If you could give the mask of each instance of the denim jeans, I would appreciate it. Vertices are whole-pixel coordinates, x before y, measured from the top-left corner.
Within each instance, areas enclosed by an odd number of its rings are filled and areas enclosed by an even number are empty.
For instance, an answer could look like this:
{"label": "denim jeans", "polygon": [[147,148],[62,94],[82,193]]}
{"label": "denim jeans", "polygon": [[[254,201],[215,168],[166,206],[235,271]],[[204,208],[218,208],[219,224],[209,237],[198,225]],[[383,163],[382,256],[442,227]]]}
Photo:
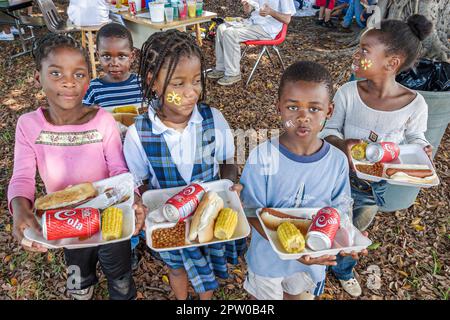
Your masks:
{"label": "denim jeans", "polygon": [[343,21],[343,25],[347,27],[351,26],[353,19],[353,15],[354,17],[355,15],[356,21],[359,27],[364,28],[365,26],[365,22],[362,22],[360,18],[362,12],[364,8],[363,7],[360,3],[360,0],[351,0],[345,16]]}
{"label": "denim jeans", "polygon": [[145,242],[146,236],[144,231],[142,231],[137,235],[132,237],[131,240],[131,250],[134,250],[138,245],[141,237]]}
{"label": "denim jeans", "polygon": [[[79,273],[74,275],[74,277],[67,277],[67,283],[68,289],[85,289],[92,285],[98,282],[96,268],[98,262],[108,282],[109,299],[114,300],[127,300],[134,299],[136,295],[136,290],[131,271],[131,254],[130,250],[131,246],[129,241],[120,242],[93,247],[77,249],[64,249],[65,260],[67,266],[78,267]],[[73,280],[77,280],[78,287],[72,288]]]}
{"label": "denim jeans", "polygon": [[[375,205],[380,207],[385,204],[384,195],[387,185],[386,181],[376,182],[368,182],[357,178],[355,174],[351,172],[350,177],[351,191],[354,202],[353,209],[355,215],[355,209],[357,209],[366,206],[373,206]],[[338,255],[336,259],[337,265],[330,268],[338,280],[348,280],[354,277],[353,268],[357,265],[357,261],[350,256],[343,257]]]}

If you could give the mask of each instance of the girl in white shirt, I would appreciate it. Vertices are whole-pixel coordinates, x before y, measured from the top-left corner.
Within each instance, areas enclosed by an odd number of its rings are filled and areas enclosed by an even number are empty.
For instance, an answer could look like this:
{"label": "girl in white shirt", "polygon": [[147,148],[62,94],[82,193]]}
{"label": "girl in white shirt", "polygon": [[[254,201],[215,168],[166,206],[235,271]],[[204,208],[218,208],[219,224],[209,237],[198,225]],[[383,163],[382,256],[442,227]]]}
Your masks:
{"label": "girl in white shirt", "polygon": [[[396,81],[396,75],[403,70],[409,69],[416,60],[422,46],[421,42],[431,33],[432,23],[421,15],[413,15],[405,22],[398,20],[383,20],[379,28],[370,29],[361,36],[359,48],[353,57],[352,69],[357,77],[365,80],[351,82],[344,85],[338,90],[334,98],[335,108],[333,115],[326,125],[321,135],[329,142],[342,150],[347,156],[351,171],[355,171],[351,154],[351,148],[363,140],[375,142],[389,141],[401,144],[416,144],[421,145],[431,159],[432,147],[426,139],[424,134],[427,129],[427,105],[423,97],[418,93],[403,86]],[[358,229],[364,230],[370,225],[380,207],[385,205],[384,195],[386,187],[385,181],[374,183],[361,180],[351,173],[350,178],[354,202],[353,215],[353,222]],[[357,262],[345,257],[345,261],[332,268],[345,290],[355,297],[362,292],[351,271]]]}

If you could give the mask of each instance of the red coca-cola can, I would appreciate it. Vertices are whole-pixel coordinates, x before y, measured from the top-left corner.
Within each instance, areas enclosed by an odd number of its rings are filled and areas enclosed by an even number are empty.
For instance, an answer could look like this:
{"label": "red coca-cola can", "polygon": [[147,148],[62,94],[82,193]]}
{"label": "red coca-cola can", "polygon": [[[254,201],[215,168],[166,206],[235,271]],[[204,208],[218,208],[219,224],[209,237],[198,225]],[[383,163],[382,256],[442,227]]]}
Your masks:
{"label": "red coca-cola can", "polygon": [[194,213],[201,199],[205,193],[205,190],[200,184],[194,183],[189,185],[168,200],[163,207],[163,215],[168,221],[173,222],[183,221]]}
{"label": "red coca-cola can", "polygon": [[400,154],[400,150],[399,146],[395,143],[391,142],[381,142],[379,143],[371,143],[367,145],[366,150],[366,159],[370,162],[376,163],[377,162],[390,162],[398,158]]}
{"label": "red coca-cola can", "polygon": [[48,240],[55,240],[76,237],[90,237],[100,231],[100,213],[98,209],[88,207],[88,208],[67,209],[51,210],[45,211],[42,217],[42,229],[44,238]]}
{"label": "red coca-cola can", "polygon": [[129,1],[129,10],[131,15],[136,15],[137,11],[136,9],[136,5],[135,1]]}
{"label": "red coca-cola can", "polygon": [[340,224],[340,217],[339,212],[335,209],[331,207],[324,207],[318,211],[316,215],[313,219],[307,234],[306,239],[306,243],[311,250],[317,251],[330,249],[333,243],[336,233],[339,228]]}

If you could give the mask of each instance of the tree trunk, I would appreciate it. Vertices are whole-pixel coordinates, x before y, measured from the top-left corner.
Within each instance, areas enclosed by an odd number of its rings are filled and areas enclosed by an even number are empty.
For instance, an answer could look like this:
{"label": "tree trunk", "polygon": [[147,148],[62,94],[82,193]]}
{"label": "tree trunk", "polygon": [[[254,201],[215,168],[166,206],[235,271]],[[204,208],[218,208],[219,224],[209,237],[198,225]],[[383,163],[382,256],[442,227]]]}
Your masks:
{"label": "tree trunk", "polygon": [[384,19],[396,19],[405,20],[410,16],[415,13],[418,8],[417,13],[422,14],[432,21],[434,25],[434,32],[424,42],[424,49],[422,56],[447,62],[450,55],[450,46],[449,41],[450,23],[448,18],[450,15],[450,1],[446,0],[379,0],[378,5],[381,11],[381,17]]}

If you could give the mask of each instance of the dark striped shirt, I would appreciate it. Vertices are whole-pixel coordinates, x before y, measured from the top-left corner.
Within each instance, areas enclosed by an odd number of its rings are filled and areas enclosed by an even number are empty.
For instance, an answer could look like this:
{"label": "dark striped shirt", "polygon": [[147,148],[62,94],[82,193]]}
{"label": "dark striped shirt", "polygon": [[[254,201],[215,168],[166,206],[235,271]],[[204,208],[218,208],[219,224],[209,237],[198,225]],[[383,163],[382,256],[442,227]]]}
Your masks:
{"label": "dark striped shirt", "polygon": [[83,104],[88,105],[97,105],[104,107],[126,105],[140,103],[142,100],[140,88],[140,80],[136,74],[131,74],[129,78],[125,81],[116,83],[109,83],[104,81],[99,78],[93,79],[90,83],[89,88],[83,100]]}

